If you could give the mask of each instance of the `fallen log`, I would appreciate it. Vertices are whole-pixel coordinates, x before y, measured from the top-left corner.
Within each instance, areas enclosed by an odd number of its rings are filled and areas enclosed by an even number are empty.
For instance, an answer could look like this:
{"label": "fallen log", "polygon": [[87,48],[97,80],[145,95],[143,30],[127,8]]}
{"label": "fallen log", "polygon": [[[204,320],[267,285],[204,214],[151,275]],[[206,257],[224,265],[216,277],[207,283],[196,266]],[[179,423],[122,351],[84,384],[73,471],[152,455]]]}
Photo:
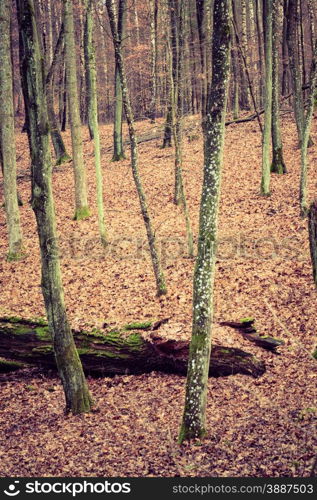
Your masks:
{"label": "fallen log", "polygon": [[[90,332],[80,331],[73,331],[76,344],[85,372],[93,376],[112,376],[116,374],[142,374],[157,371],[182,375],[186,375],[188,358],[189,345],[188,341],[167,340],[160,337],[157,332],[141,333],[142,325],[135,324],[134,331],[129,324],[125,329],[107,331],[95,330]],[[41,321],[24,320],[13,318],[0,318],[0,357],[10,360],[31,365],[38,365],[45,369],[55,369],[55,362],[51,340],[47,325]],[[236,348],[214,345],[212,349],[209,375],[216,377],[240,373],[257,377],[265,372],[265,364],[249,353]],[[156,330],[157,321],[152,327]]]}

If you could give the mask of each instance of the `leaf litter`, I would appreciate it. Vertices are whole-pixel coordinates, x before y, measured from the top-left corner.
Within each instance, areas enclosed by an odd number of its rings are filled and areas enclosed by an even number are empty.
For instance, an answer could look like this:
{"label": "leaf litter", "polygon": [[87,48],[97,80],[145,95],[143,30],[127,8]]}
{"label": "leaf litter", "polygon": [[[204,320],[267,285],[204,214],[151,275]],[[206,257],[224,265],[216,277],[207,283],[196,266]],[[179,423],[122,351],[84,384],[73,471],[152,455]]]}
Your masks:
{"label": "leaf litter", "polygon": [[[287,477],[308,475],[317,450],[317,406],[316,397],[317,363],[310,355],[316,345],[316,320],[317,300],[311,272],[306,221],[299,218],[298,195],[300,157],[296,145],[296,132],[292,119],[283,118],[284,155],[289,173],[284,176],[271,175],[272,197],[262,198],[259,194],[261,155],[261,143],[256,124],[232,125],[226,129],[226,134],[215,291],[215,315],[212,333],[213,342],[241,348],[266,361],[267,372],[257,380],[241,375],[208,380],[207,438],[178,446],[177,439],[184,400],[185,378],[157,373],[88,380],[97,407],[91,414],[75,416],[63,414],[63,392],[59,381],[54,374],[44,374],[36,367],[0,376],[0,476],[132,476],[151,477],[184,476],[201,477],[228,476]],[[80,223],[73,221],[73,176],[71,163],[54,168],[53,181],[65,297],[69,319],[74,329],[101,328],[104,323],[116,325],[170,318],[157,332],[165,338],[190,339],[193,261],[186,256],[185,222],[181,209],[173,205],[173,149],[159,149],[160,139],[140,144],[140,167],[168,284],[168,296],[158,299],[155,295],[155,286],[145,233],[130,169],[128,150],[126,161],[111,163],[112,126],[101,126],[102,161],[106,220],[109,238],[108,248],[104,251],[98,238],[93,147],[84,128],[84,151],[89,183],[89,199],[92,217]],[[0,313],[26,317],[45,316],[40,286],[40,260],[34,215],[28,201],[31,197],[26,134],[17,134],[17,152],[23,152],[18,161],[18,188],[24,203],[21,212],[26,257],[20,262],[6,262],[6,230],[4,209],[0,209]],[[184,141],[184,177],[194,233],[197,234],[203,160],[201,135],[196,141]],[[250,316],[256,318],[256,325],[261,334],[278,337],[286,342],[277,356],[250,343],[233,329],[218,325],[222,321],[233,321]],[[310,150],[310,198],[316,193],[317,163],[317,129],[314,121],[312,134],[315,144]],[[149,132],[151,125],[147,122],[137,122],[139,137]],[[65,141],[70,151],[70,136],[66,131]],[[3,186],[1,182],[0,193],[3,200]]]}

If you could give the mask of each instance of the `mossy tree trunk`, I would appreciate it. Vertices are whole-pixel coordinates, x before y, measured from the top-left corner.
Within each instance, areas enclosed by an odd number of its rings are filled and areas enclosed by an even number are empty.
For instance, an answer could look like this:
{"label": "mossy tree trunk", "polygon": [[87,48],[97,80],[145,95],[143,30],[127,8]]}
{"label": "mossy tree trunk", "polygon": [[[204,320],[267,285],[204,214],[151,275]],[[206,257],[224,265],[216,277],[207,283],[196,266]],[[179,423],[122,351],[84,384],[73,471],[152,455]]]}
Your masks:
{"label": "mossy tree trunk", "polygon": [[264,0],[263,5],[264,37],[265,67],[265,78],[264,101],[265,114],[263,134],[262,135],[262,166],[261,189],[261,194],[265,196],[270,196],[270,173],[271,169],[270,158],[270,143],[272,124],[272,4],[273,0]]}
{"label": "mossy tree trunk", "polygon": [[[124,152],[122,128],[123,122],[123,107],[124,109],[123,100],[121,83],[120,76],[120,72],[116,63],[115,65],[115,101],[114,124],[113,138],[114,142],[114,150],[113,154],[112,161],[120,161],[125,158]],[[117,29],[122,51],[122,42],[125,35],[126,21],[127,13],[126,0],[119,0],[118,11],[117,25]]]}
{"label": "mossy tree trunk", "polygon": [[75,414],[90,411],[92,402],[66,314],[58,253],[54,206],[51,180],[52,170],[49,146],[49,126],[43,78],[44,72],[43,56],[41,52],[34,12],[34,0],[17,0],[17,5],[20,40],[21,75],[28,128],[28,135],[32,167],[32,206],[36,218],[41,254],[42,289],[50,332],[53,340],[54,350],[57,365],[63,385],[66,402],[66,411],[71,411]]}
{"label": "mossy tree trunk", "polygon": [[271,167],[271,171],[278,174],[284,174],[288,172],[284,161],[282,141],[280,127],[280,119],[279,114],[280,110],[279,101],[280,96],[279,73],[279,58],[280,36],[280,31],[281,7],[279,0],[273,0],[272,40],[273,46],[272,65],[273,63],[272,70],[272,151],[273,155]]}
{"label": "mossy tree trunk", "polygon": [[13,97],[12,80],[12,67],[10,45],[10,32],[11,2],[7,0],[0,1],[0,104],[0,140],[1,160],[4,182],[4,194],[6,215],[8,236],[8,252],[7,256],[8,260],[15,260],[21,258],[23,254],[22,243],[22,232],[20,222],[20,217],[18,203],[16,176],[16,159],[15,138],[14,115]]}
{"label": "mossy tree trunk", "polygon": [[74,33],[73,5],[72,0],[63,0],[63,15],[65,47],[66,81],[66,86],[68,98],[70,123],[71,128],[72,148],[73,165],[74,169],[75,193],[75,211],[74,220],[80,220],[90,216],[87,197],[87,188],[86,171],[83,158],[83,148],[79,104],[77,82],[76,55],[76,51]]}
{"label": "mossy tree trunk", "polygon": [[193,297],[193,315],[192,336],[190,346],[184,412],[179,438],[180,443],[187,439],[203,437],[205,430],[205,424],[207,385],[211,346],[211,324],[213,313],[213,288],[215,271],[218,213],[225,127],[225,119],[230,69],[230,9],[229,0],[214,0],[212,51],[212,83],[207,95],[207,106],[206,121],[204,125],[204,175],[200,211],[198,251],[194,274]]}
{"label": "mossy tree trunk", "polygon": [[117,30],[116,9],[115,0],[106,0],[106,5],[108,13],[115,51],[116,64],[119,71],[122,93],[123,102],[129,130],[131,154],[131,164],[133,176],[139,199],[141,211],[147,234],[151,257],[156,282],[157,294],[159,296],[167,293],[164,275],[157,247],[155,234],[153,229],[146,198],[143,188],[139,172],[138,159],[138,145],[134,122],[134,120],[127,83],[122,51],[121,38]]}
{"label": "mossy tree trunk", "polygon": [[97,84],[96,73],[96,64],[95,49],[93,39],[93,4],[92,0],[85,0],[84,40],[85,69],[86,75],[87,108],[88,112],[88,123],[91,137],[94,141],[95,168],[96,176],[97,202],[99,231],[101,242],[104,246],[107,244],[107,237],[104,216],[103,185],[103,180],[100,157],[100,138],[98,120]]}

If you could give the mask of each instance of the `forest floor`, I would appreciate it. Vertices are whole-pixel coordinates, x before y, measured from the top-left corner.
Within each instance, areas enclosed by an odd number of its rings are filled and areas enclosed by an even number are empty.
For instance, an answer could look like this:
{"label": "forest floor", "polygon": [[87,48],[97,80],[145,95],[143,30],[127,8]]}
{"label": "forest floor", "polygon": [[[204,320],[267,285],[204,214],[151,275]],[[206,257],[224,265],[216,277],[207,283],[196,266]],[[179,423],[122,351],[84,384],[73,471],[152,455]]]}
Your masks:
{"label": "forest floor", "polygon": [[[317,363],[310,355],[316,345],[317,294],[312,279],[306,221],[299,217],[298,189],[299,181],[299,152],[296,146],[296,130],[291,118],[283,119],[284,153],[289,174],[282,176],[272,175],[272,197],[260,197],[261,140],[256,122],[228,126],[226,132],[215,299],[215,316],[212,331],[213,343],[243,348],[266,362],[267,372],[259,379],[238,375],[209,380],[207,419],[208,436],[204,439],[179,446],[177,440],[184,400],[185,377],[156,373],[110,378],[88,379],[96,404],[96,412],[81,416],[63,415],[63,393],[58,378],[45,376],[36,368],[0,376],[0,476],[252,476],[308,476],[317,448],[317,404],[316,397]],[[134,321],[171,318],[159,331],[160,335],[177,339],[190,339],[193,262],[186,254],[185,224],[181,209],[173,206],[174,168],[173,149],[160,149],[158,140],[140,144],[140,167],[166,274],[168,296],[157,299],[146,237],[128,159],[119,163],[111,163],[112,126],[101,126],[102,158],[106,219],[110,244],[104,252],[99,244],[96,211],[93,147],[84,128],[84,147],[89,183],[89,199],[93,214],[90,219],[79,222],[72,221],[74,209],[72,163],[54,169],[54,187],[65,297],[72,328],[100,328],[104,322],[115,326]],[[40,286],[40,260],[34,215],[28,201],[30,197],[29,161],[26,134],[17,134],[18,187],[24,202],[21,212],[26,257],[18,262],[6,262],[6,233],[4,208],[0,208],[0,313],[31,318],[45,315]],[[184,177],[194,232],[197,234],[203,163],[201,134],[192,141],[184,140]],[[246,316],[254,316],[259,332],[284,339],[285,343],[275,355],[250,343],[235,330],[219,325],[220,321],[233,321]],[[317,165],[317,119],[312,134],[315,144],[310,150],[310,198],[316,193]],[[137,123],[140,136],[154,127],[147,122]],[[64,138],[70,150],[70,140],[67,132]],[[2,181],[0,186],[1,204],[3,199]]]}

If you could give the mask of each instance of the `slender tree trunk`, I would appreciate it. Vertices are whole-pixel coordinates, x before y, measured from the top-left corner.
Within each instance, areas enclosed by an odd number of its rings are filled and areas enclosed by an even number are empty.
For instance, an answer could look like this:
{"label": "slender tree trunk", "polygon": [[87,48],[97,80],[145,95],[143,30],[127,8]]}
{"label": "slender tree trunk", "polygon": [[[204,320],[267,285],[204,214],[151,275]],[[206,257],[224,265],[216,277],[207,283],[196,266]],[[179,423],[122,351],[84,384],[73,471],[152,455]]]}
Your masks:
{"label": "slender tree trunk", "polygon": [[307,190],[307,173],[308,167],[307,150],[309,146],[310,134],[312,120],[314,108],[314,103],[317,80],[317,40],[315,40],[315,45],[310,74],[309,94],[308,96],[306,113],[304,117],[303,129],[301,145],[301,166],[300,189],[300,210],[302,217],[306,216],[308,211]]}
{"label": "slender tree trunk", "polygon": [[315,200],[310,206],[308,214],[308,229],[309,233],[310,251],[312,267],[313,275],[313,280],[317,289],[317,201]]}
{"label": "slender tree trunk", "polygon": [[261,33],[261,21],[260,23],[261,15],[261,7],[260,0],[255,0],[256,2],[256,22],[258,42],[258,57],[259,87],[258,85],[259,91],[259,104],[262,109],[263,105],[263,94],[264,82],[263,73],[264,75],[263,66],[263,45]]}
{"label": "slender tree trunk", "polygon": [[80,220],[90,216],[88,205],[86,171],[83,159],[83,148],[81,126],[77,84],[76,53],[74,33],[74,25],[72,0],[63,0],[64,12],[65,46],[66,78],[66,85],[68,98],[72,143],[72,153],[74,170],[75,190],[75,211],[74,220]]}
{"label": "slender tree trunk", "polygon": [[261,194],[265,196],[270,195],[270,171],[271,167],[270,162],[270,142],[272,123],[272,0],[264,0],[263,7],[264,32],[265,60],[265,100],[264,104],[265,110],[265,117],[263,134],[262,139],[262,169],[261,190]]}
{"label": "slender tree trunk", "polygon": [[156,111],[157,89],[157,33],[158,11],[158,0],[149,0],[150,14],[150,34],[151,56],[151,66],[150,85],[151,95],[150,99],[149,116],[153,124],[156,118]]}
{"label": "slender tree trunk", "polygon": [[52,170],[49,148],[49,128],[43,77],[43,58],[40,47],[34,13],[34,5],[33,0],[17,0],[17,5],[20,34],[20,48],[21,74],[26,111],[28,118],[28,134],[32,165],[32,205],[36,218],[41,252],[42,274],[42,288],[49,326],[53,341],[55,356],[60,376],[63,384],[66,402],[66,411],[71,411],[75,414],[90,411],[92,402],[81,364],[67,319],[65,307],[58,254],[54,207],[52,192],[51,174]]}
{"label": "slender tree trunk", "polygon": [[211,346],[211,338],[210,334],[213,311],[213,287],[215,270],[217,230],[221,172],[223,160],[223,149],[226,107],[229,81],[230,65],[230,7],[229,0],[214,0],[213,36],[212,55],[212,83],[208,93],[206,121],[204,128],[204,149],[205,159],[203,187],[200,210],[200,218],[198,252],[194,274],[193,311],[193,322],[192,337],[190,345],[184,414],[179,437],[180,444],[186,439],[202,437],[205,433],[205,419],[208,375]]}
{"label": "slender tree trunk", "polygon": [[231,28],[231,37],[232,41],[231,58],[232,69],[233,85],[233,118],[234,120],[238,119],[240,114],[239,97],[239,58],[238,53],[239,47],[238,49],[237,43],[233,44],[235,39],[233,26],[231,25],[230,30]]}
{"label": "slender tree trunk", "polygon": [[206,68],[207,64],[206,62],[207,56],[206,44],[205,21],[204,23],[206,9],[205,0],[196,0],[196,10],[197,22],[199,41],[200,59],[201,79],[201,111],[203,116],[206,112],[206,98],[208,81]]}
{"label": "slender tree trunk", "polygon": [[66,150],[66,148],[60,132],[58,121],[54,109],[54,72],[61,55],[64,42],[64,27],[62,23],[52,59],[46,59],[47,72],[45,81],[47,105],[51,136],[56,158],[56,166],[69,161],[72,160],[71,159]]}
{"label": "slender tree trunk", "polygon": [[289,0],[288,5],[288,11],[287,16],[288,20],[287,33],[287,38],[289,58],[289,62],[291,73],[294,96],[293,100],[294,104],[294,112],[298,135],[299,144],[301,145],[304,125],[304,105],[302,91],[302,81],[299,62],[298,46],[297,42],[298,38],[297,33],[297,0]]}
{"label": "slender tree trunk", "polygon": [[93,39],[93,0],[85,0],[84,42],[87,98],[88,120],[90,134],[94,141],[95,164],[96,178],[97,199],[98,217],[99,231],[102,244],[105,246],[107,242],[107,238],[104,217],[103,185],[103,181],[100,157],[100,138],[98,122],[97,84],[96,77],[96,70],[95,49]]}
{"label": "slender tree trunk", "polygon": [[[114,151],[112,161],[120,161],[125,158],[124,152],[122,131],[123,117],[123,100],[121,83],[119,70],[116,63],[115,65],[115,106],[114,129],[113,133],[114,145]],[[126,15],[126,0],[119,0],[118,16],[117,23],[117,29],[121,44],[125,35]]]}
{"label": "slender tree trunk", "polygon": [[284,97],[289,94],[290,90],[290,86],[289,63],[287,43],[287,31],[288,21],[287,17],[288,7],[288,0],[283,0],[283,31],[282,54],[283,69],[282,80],[282,96]]}
{"label": "slender tree trunk", "polygon": [[[243,51],[245,58],[245,66],[247,71],[249,71],[250,67],[249,49],[248,45],[247,32],[247,11],[246,0],[241,0],[241,47]],[[250,97],[248,85],[248,79],[245,74],[243,81],[245,87],[243,92],[245,101],[245,105],[246,109],[250,109]]]}
{"label": "slender tree trunk", "polygon": [[279,0],[273,0],[273,10],[272,33],[273,44],[272,69],[272,147],[273,157],[271,167],[271,171],[278,174],[282,174],[287,173],[286,167],[283,156],[283,150],[280,127],[279,106],[280,91],[279,80],[279,59],[280,33],[279,24],[281,16],[281,12]]}
{"label": "slender tree trunk", "polygon": [[23,256],[22,241],[22,234],[18,204],[16,176],[16,160],[15,137],[13,97],[12,78],[12,68],[10,44],[10,32],[11,2],[7,0],[0,1],[0,104],[0,139],[1,161],[3,171],[4,185],[4,192],[8,237],[8,252],[7,256],[8,260],[17,260]]}
{"label": "slender tree trunk", "polygon": [[106,0],[106,5],[108,13],[114,45],[116,63],[119,72],[122,90],[122,97],[129,130],[131,151],[131,161],[132,171],[139,198],[141,211],[145,225],[149,244],[153,268],[156,281],[157,291],[158,296],[166,294],[167,292],[164,275],[161,264],[157,248],[155,235],[149,214],[146,197],[142,185],[138,167],[138,152],[137,139],[135,130],[133,114],[128,91],[127,82],[122,52],[122,41],[117,28],[116,9],[115,0]]}

